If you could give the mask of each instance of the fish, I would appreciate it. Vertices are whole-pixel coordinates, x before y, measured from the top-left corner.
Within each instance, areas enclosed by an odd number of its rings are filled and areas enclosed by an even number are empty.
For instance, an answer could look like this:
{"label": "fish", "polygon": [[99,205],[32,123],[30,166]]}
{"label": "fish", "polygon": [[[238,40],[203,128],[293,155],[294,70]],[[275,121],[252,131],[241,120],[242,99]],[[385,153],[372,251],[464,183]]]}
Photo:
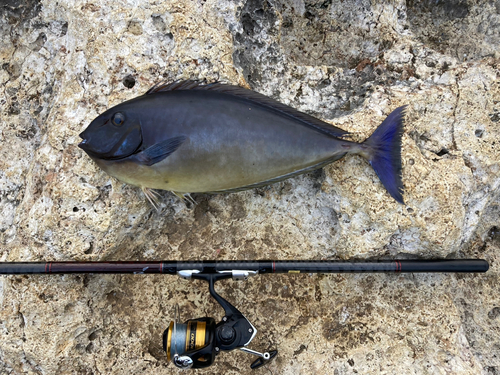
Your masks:
{"label": "fish", "polygon": [[110,108],[95,118],[80,135],[82,142],[78,145],[105,172],[123,182],[140,187],[153,206],[158,209],[157,189],[170,191],[181,198],[192,201],[191,193],[230,193],[268,185],[323,167],[350,154],[361,155],[370,163],[386,190],[398,202],[404,205],[402,176],[401,143],[406,105],[394,109],[365,142],[358,143],[348,140],[350,133],[252,90],[219,82],[209,83],[189,80],[156,84],[144,94]]}

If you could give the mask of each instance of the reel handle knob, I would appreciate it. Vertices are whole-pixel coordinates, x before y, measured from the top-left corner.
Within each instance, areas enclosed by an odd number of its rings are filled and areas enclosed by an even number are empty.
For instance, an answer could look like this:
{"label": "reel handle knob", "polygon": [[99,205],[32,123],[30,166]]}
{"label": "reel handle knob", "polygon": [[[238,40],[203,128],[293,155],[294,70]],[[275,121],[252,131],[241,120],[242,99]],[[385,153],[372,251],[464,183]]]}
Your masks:
{"label": "reel handle knob", "polygon": [[250,369],[256,369],[266,364],[276,356],[278,352],[277,350],[271,350],[269,351],[264,353],[264,356],[259,358],[252,363],[250,367],[252,368]]}
{"label": "reel handle knob", "polygon": [[184,356],[175,355],[173,359],[173,362],[176,367],[186,370],[191,368],[193,366],[194,362],[192,358],[188,356],[184,355]]}

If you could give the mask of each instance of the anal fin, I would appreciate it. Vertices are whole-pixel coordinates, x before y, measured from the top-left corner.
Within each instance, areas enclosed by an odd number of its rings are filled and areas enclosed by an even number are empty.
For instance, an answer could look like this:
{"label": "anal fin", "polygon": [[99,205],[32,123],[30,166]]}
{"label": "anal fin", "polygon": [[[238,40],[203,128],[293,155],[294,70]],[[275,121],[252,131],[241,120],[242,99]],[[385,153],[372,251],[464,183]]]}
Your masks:
{"label": "anal fin", "polygon": [[347,153],[343,152],[345,153],[336,154],[330,158],[308,167],[286,174],[270,179],[252,184],[239,187],[222,190],[207,191],[206,193],[214,194],[225,193],[230,193],[239,192],[251,189],[258,188],[269,185],[286,180],[286,179],[310,172],[323,167],[343,157]]}

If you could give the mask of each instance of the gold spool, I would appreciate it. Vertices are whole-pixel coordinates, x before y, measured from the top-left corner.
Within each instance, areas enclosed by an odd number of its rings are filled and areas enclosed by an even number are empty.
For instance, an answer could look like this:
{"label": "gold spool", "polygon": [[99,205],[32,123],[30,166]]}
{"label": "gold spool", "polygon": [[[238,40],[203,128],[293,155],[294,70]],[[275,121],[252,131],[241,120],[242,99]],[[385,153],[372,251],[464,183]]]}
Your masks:
{"label": "gold spool", "polygon": [[[176,337],[173,337],[174,332],[174,322],[171,320],[168,330],[166,348],[168,362],[172,359],[171,353],[172,345],[172,339],[174,339],[178,344],[181,339],[185,339],[185,349],[184,353],[178,353],[180,356],[186,352],[197,350],[207,346],[206,339],[207,322],[193,321],[188,320],[185,325],[183,324],[177,324]],[[184,335],[186,337],[178,337]]]}
{"label": "gold spool", "polygon": [[187,328],[186,351],[196,350],[202,348],[206,345],[205,341],[206,333],[206,322],[192,321],[188,321]]}
{"label": "gold spool", "polygon": [[175,322],[171,321],[169,326],[167,338],[167,350],[166,348],[167,356],[167,360],[170,361],[171,359],[171,345],[172,333],[174,325],[174,323]]}

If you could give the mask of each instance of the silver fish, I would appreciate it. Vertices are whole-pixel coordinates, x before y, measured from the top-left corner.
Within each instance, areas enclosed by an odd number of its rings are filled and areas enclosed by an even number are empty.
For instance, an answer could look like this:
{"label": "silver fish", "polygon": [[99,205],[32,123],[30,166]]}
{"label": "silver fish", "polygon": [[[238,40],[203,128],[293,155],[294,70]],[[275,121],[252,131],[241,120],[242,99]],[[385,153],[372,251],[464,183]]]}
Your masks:
{"label": "silver fish", "polygon": [[234,192],[266,185],[320,168],[349,154],[359,154],[370,162],[389,194],[399,203],[403,203],[403,186],[401,174],[401,142],[405,106],[396,109],[389,115],[368,139],[361,143],[352,142],[345,139],[347,132],[260,94],[243,88],[219,83],[205,84],[194,81],[183,81],[153,86],[146,94],[120,104],[101,114],[80,135],[83,140],[79,145],[104,171],[124,182],[141,187],[153,206],[157,207],[158,203],[152,189],[170,190],[180,197],[189,197],[189,193]]}

